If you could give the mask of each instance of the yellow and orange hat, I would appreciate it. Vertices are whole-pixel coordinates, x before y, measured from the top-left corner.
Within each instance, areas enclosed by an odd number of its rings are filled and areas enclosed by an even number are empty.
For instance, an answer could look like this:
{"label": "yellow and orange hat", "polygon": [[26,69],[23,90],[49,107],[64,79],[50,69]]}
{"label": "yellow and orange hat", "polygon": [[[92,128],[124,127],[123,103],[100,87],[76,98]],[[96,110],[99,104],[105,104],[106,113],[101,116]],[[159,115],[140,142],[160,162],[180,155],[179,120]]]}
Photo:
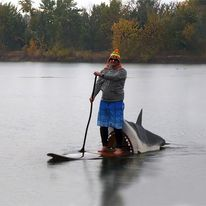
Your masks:
{"label": "yellow and orange hat", "polygon": [[116,58],[120,60],[120,53],[119,49],[115,49],[110,55],[110,59],[111,57]]}

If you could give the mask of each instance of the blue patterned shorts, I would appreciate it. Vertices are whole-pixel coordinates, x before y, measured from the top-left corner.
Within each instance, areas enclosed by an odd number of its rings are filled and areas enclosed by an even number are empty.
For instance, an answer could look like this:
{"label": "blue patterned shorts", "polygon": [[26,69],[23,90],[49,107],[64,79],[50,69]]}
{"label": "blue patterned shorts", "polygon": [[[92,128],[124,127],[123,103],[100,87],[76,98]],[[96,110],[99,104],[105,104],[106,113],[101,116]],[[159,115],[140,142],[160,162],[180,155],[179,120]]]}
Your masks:
{"label": "blue patterned shorts", "polygon": [[98,118],[97,121],[97,125],[103,127],[110,127],[118,129],[122,129],[123,125],[124,116],[123,113],[124,109],[124,105],[123,101],[113,102],[109,102],[101,100],[99,108]]}

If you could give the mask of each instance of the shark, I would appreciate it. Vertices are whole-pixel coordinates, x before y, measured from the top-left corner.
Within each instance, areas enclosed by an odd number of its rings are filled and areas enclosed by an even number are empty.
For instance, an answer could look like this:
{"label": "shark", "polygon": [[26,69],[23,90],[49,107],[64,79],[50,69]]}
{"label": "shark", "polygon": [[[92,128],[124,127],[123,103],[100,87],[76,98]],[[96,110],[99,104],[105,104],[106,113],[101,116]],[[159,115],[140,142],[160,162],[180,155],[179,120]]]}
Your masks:
{"label": "shark", "polygon": [[[152,151],[156,151],[161,149],[166,143],[165,139],[164,139],[158,135],[153,133],[142,126],[142,118],[143,110],[142,108],[138,116],[136,123],[130,121],[124,120],[123,128],[124,140],[124,145],[126,149],[127,150],[131,153],[135,154],[148,152]],[[111,129],[110,134],[112,134],[112,130]],[[113,134],[114,136],[114,131]]]}

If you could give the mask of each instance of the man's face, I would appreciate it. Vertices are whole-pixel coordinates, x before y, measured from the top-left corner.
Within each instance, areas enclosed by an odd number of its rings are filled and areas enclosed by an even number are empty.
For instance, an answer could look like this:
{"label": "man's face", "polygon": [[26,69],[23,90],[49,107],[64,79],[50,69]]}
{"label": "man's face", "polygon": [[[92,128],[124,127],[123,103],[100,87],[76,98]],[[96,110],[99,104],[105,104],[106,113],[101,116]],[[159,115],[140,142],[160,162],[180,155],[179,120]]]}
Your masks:
{"label": "man's face", "polygon": [[109,59],[109,63],[113,66],[117,66],[119,64],[119,60],[117,58],[113,57],[112,57]]}

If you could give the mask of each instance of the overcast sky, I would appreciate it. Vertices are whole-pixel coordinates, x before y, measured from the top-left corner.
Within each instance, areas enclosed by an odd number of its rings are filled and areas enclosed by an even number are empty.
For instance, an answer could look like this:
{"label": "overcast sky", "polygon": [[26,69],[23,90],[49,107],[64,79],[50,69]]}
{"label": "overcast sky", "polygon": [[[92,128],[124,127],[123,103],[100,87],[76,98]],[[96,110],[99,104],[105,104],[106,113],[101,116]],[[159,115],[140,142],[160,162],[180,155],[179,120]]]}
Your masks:
{"label": "overcast sky", "polygon": [[[74,0],[74,2],[76,2],[78,7],[83,7],[88,9],[93,7],[91,6],[95,4],[100,4],[102,2],[108,3],[110,1],[108,0],[105,1],[101,0]],[[1,3],[6,3],[11,2],[13,4],[18,5],[19,0],[0,0]],[[161,0],[162,3],[177,2],[184,1],[182,0]],[[32,1],[36,3],[34,4],[37,8],[39,6],[39,2],[41,2],[41,0],[34,0]],[[123,4],[127,2],[129,0],[122,0]]]}

